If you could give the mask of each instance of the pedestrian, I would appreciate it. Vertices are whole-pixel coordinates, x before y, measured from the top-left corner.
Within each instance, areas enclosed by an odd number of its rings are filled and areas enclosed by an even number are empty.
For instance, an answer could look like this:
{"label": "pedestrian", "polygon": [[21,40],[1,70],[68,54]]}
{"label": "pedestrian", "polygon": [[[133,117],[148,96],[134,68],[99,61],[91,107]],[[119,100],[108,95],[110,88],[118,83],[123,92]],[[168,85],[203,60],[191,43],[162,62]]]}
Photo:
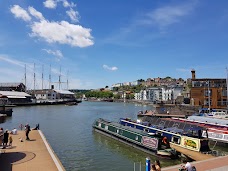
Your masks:
{"label": "pedestrian", "polygon": [[151,167],[150,171],[156,171],[156,169],[155,164],[152,164]]}
{"label": "pedestrian", "polygon": [[156,171],[161,171],[161,167],[160,162],[159,160],[155,160],[155,163]]}
{"label": "pedestrian", "polygon": [[3,145],[3,137],[4,133],[3,128],[0,128],[0,145]]}
{"label": "pedestrian", "polygon": [[9,138],[9,146],[13,147],[12,146],[12,144],[13,140],[11,135]]}
{"label": "pedestrian", "polygon": [[192,167],[190,163],[191,162],[189,162],[185,159],[183,160],[184,166],[183,164],[179,170],[184,171],[193,171]]}
{"label": "pedestrian", "polygon": [[11,131],[11,135],[12,134],[16,135],[17,133],[17,129],[15,128]]}
{"label": "pedestrian", "polygon": [[31,131],[30,128],[29,124],[26,124],[25,129],[26,136],[26,140],[30,140],[29,137],[29,132]]}
{"label": "pedestrian", "polygon": [[9,136],[8,129],[6,129],[4,134],[3,137],[3,148],[7,148],[6,147],[8,143],[8,140]]}

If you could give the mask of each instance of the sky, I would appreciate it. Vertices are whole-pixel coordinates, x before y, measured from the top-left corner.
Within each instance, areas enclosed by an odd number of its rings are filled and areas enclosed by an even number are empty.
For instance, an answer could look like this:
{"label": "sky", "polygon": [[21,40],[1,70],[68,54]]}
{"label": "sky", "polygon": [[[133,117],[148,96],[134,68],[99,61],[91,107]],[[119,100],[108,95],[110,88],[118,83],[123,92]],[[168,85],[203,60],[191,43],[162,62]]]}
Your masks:
{"label": "sky", "polygon": [[60,75],[61,89],[67,89],[67,79],[69,89],[94,89],[112,85],[118,83],[131,82],[140,79],[163,77],[184,78],[191,78],[191,69],[196,70],[196,78],[227,78],[226,68],[228,64],[228,0],[222,0],[218,1],[212,0],[118,0],[113,1],[101,0],[92,1],[88,0],[38,0],[0,0],[0,83],[11,82],[26,82],[27,89],[49,88],[49,76],[51,76],[51,82],[57,89]]}

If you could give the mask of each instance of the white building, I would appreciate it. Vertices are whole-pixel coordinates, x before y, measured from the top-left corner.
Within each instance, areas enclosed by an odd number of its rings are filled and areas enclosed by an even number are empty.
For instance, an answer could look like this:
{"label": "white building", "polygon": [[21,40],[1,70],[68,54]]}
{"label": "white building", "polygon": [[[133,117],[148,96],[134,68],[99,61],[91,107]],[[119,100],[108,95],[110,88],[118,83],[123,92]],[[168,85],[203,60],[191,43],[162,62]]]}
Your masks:
{"label": "white building", "polygon": [[131,82],[131,86],[136,86],[140,84],[140,82],[138,80],[136,81]]}
{"label": "white building", "polygon": [[167,87],[169,88],[161,87],[155,87],[153,88],[149,88],[145,90],[141,90],[139,93],[135,93],[135,99],[138,100],[149,101],[153,102],[170,101],[174,102],[176,98],[181,95],[182,91],[183,91],[183,87]]}
{"label": "white building", "polygon": [[129,82],[124,82],[123,85],[126,86],[131,86],[131,83]]}
{"label": "white building", "polygon": [[75,99],[74,95],[75,94],[67,90],[59,90],[47,89],[45,90],[35,90],[35,96],[38,103],[56,101],[64,101],[71,100]]}
{"label": "white building", "polygon": [[162,101],[162,94],[163,88],[153,87],[155,88],[150,88],[148,89],[149,93],[149,100],[153,102]]}
{"label": "white building", "polygon": [[183,87],[182,86],[180,87],[181,86],[178,86],[174,87],[169,87],[165,89],[164,88],[163,95],[163,101],[172,101],[172,102],[176,100],[177,97],[181,95],[183,91]]}
{"label": "white building", "polygon": [[135,100],[141,100],[146,101],[150,100],[150,91],[146,90],[141,90],[139,93],[135,93]]}

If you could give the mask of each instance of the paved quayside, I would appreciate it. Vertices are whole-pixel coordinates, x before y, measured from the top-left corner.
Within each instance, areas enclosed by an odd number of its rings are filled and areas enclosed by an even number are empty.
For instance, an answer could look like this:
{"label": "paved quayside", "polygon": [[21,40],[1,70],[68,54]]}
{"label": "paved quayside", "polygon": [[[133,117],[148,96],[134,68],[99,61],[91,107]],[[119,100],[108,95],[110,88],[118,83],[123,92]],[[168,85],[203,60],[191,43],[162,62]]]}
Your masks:
{"label": "paved quayside", "polygon": [[[196,167],[197,171],[227,171],[228,169],[228,156],[220,156],[222,157],[217,157],[201,161],[199,161],[191,162],[191,165]],[[178,171],[178,169],[179,169],[181,165],[179,163],[179,165],[167,167],[166,168],[162,168],[162,171]]]}
{"label": "paved quayside", "polygon": [[[46,140],[41,130],[32,130],[29,135],[30,139],[30,141],[25,140],[25,132],[23,131],[18,131],[18,135],[8,135],[13,137],[13,139],[12,148],[8,147],[5,149],[0,149],[0,170],[9,171],[30,171],[34,170],[38,171],[42,171],[46,170],[51,171],[65,171],[65,170],[60,161]],[[24,138],[22,142],[21,143],[20,138]]]}

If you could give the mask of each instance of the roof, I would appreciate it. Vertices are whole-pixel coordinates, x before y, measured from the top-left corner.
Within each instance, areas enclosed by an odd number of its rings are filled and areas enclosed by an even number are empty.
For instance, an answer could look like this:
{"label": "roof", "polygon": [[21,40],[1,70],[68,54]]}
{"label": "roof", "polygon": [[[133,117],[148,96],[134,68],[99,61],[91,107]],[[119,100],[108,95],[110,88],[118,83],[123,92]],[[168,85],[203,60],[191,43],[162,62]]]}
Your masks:
{"label": "roof", "polygon": [[56,92],[62,94],[74,95],[74,93],[70,91],[66,90],[53,90]]}
{"label": "roof", "polygon": [[0,91],[0,95],[3,95],[9,97],[11,96],[12,99],[12,96],[17,96],[17,98],[18,98],[22,97],[21,98],[28,97],[32,96],[24,92],[10,91]]}
{"label": "roof", "polygon": [[21,84],[24,84],[22,83],[18,83],[20,82],[16,83],[0,83],[0,87],[16,87]]}
{"label": "roof", "polygon": [[213,118],[201,116],[190,116],[186,119],[189,120],[191,120],[196,121],[208,123],[220,125],[228,125],[228,120],[222,119]]}

